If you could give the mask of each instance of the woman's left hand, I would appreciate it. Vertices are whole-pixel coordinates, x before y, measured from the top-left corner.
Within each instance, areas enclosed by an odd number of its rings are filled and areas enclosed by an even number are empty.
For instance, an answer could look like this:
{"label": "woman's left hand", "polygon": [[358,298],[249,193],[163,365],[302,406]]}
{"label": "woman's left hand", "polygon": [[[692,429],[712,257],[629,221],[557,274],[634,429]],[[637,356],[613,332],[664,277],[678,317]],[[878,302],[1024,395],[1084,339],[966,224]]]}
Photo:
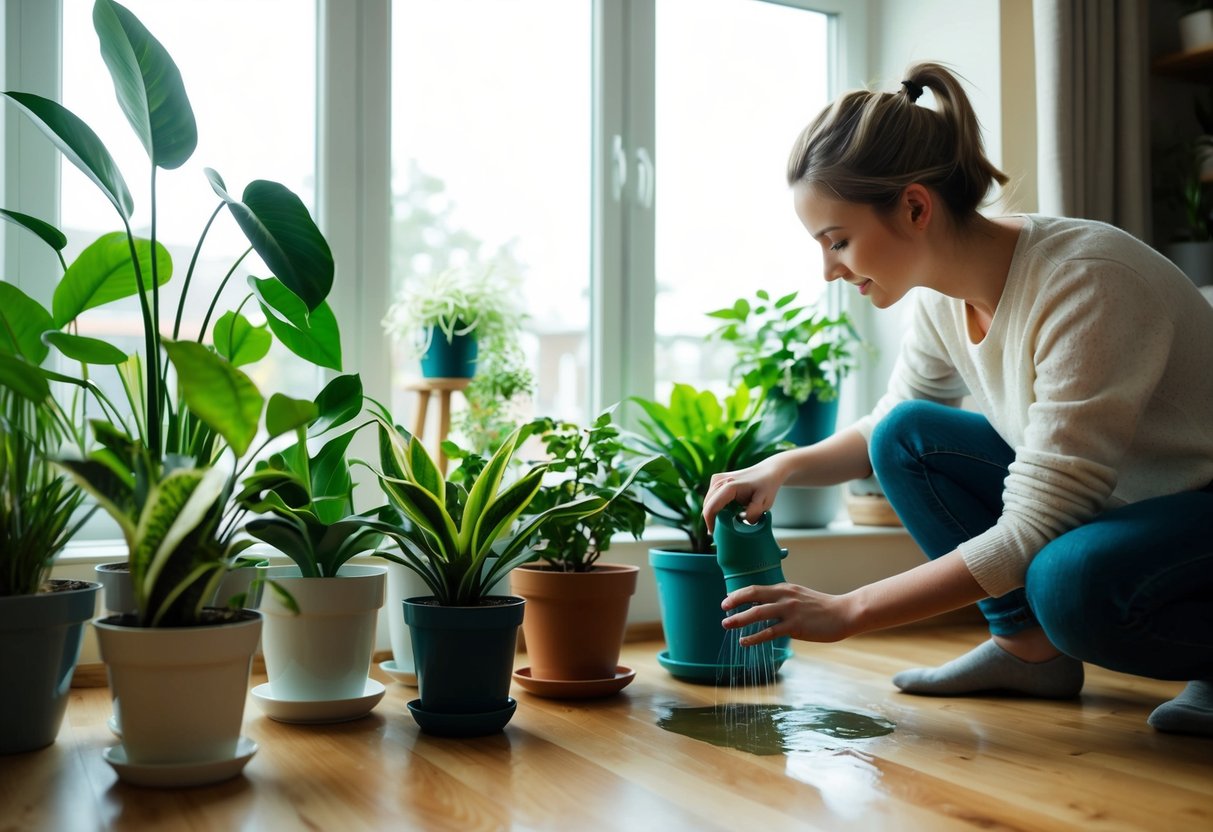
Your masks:
{"label": "woman's left hand", "polygon": [[726,597],[721,608],[727,611],[750,604],[749,608],[726,617],[722,623],[723,628],[731,630],[769,620],[771,625],[754,634],[743,636],[739,642],[744,646],[752,646],[784,636],[815,642],[835,642],[855,634],[852,605],[849,596],[830,595],[790,583],[771,585],[753,585],[737,590]]}

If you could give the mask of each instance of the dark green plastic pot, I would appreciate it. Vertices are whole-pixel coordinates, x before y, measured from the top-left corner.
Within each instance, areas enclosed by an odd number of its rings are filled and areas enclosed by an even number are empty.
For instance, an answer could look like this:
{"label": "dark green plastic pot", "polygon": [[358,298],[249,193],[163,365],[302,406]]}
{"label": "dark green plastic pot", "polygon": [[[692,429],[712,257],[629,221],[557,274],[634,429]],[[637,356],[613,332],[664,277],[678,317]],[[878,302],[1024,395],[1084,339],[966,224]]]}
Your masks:
{"label": "dark green plastic pot", "polygon": [[52,744],[59,731],[65,711],[72,675],[80,654],[84,624],[94,616],[100,583],[53,581],[52,584],[81,583],[81,588],[19,596],[0,597],[0,699],[0,753],[7,754],[33,750]]}

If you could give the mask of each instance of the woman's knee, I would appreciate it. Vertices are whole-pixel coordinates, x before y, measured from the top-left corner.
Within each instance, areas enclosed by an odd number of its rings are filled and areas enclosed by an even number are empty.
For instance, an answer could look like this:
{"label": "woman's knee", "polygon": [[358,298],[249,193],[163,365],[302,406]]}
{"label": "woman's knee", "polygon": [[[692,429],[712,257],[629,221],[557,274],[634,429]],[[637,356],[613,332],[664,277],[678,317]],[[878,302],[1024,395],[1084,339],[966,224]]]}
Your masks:
{"label": "woman's knee", "polygon": [[1126,599],[1120,597],[1116,584],[1106,567],[1100,569],[1101,558],[1097,552],[1108,544],[1080,527],[1054,540],[1039,552],[1028,568],[1025,580],[1025,592],[1032,611],[1052,643],[1067,655],[1090,661],[1097,661],[1125,635],[1129,625]]}
{"label": "woman's knee", "polygon": [[871,437],[869,452],[874,474],[883,482],[881,473],[887,474],[893,471],[904,469],[918,454],[927,425],[939,418],[939,410],[951,409],[937,403],[921,400],[910,400],[898,403],[876,424]]}

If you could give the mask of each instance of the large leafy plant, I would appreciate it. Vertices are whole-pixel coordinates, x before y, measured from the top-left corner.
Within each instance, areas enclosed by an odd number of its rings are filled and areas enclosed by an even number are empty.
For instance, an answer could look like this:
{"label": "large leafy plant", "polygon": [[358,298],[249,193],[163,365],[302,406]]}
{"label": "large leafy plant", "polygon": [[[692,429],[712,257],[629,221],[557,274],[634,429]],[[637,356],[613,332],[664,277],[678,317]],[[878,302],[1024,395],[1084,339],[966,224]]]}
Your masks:
{"label": "large leafy plant", "polygon": [[514,429],[488,461],[474,461],[475,472],[457,483],[446,479],[419,439],[379,418],[380,468],[376,473],[392,507],[402,515],[397,522],[371,522],[372,526],[398,543],[401,554],[382,553],[384,557],[414,570],[427,585],[439,605],[474,606],[483,602],[491,586],[511,570],[531,558],[534,534],[544,522],[557,518],[572,520],[587,517],[602,510],[608,501],[600,496],[583,496],[522,518],[524,513],[544,487],[543,480],[548,464],[534,465],[512,481],[506,481],[507,467],[532,427],[528,425]]}
{"label": "large leafy plant", "polygon": [[[63,259],[66,237],[43,220],[9,211],[3,217],[31,231],[55,250],[64,269],[49,312],[22,294],[36,320],[24,323],[80,372],[75,375],[42,371],[46,378],[86,394],[101,410],[90,422],[96,447],[86,458],[60,462],[117,522],[128,546],[135,600],[141,625],[186,625],[200,622],[203,604],[249,541],[239,535],[245,510],[231,499],[238,479],[256,454],[251,451],[266,409],[264,396],[241,367],[263,359],[275,337],[291,351],[319,366],[340,370],[340,344],[335,319],[325,302],[335,271],[329,247],[301,200],[281,184],[257,179],[236,200],[216,171],[205,172],[219,201],[197,242],[172,319],[161,306],[161,289],[173,274],[172,257],[156,237],[156,172],[179,167],[194,154],[197,127],[180,72],[167,51],[126,8],[110,0],[96,0],[92,18],[120,106],[150,158],[150,237],[144,240],[132,232],[133,198],[113,158],[93,129],[57,102],[26,92],[3,93],[103,194],[115,209],[123,230],[101,236],[68,265]],[[184,310],[200,305],[189,296],[198,256],[213,222],[226,210],[251,243],[203,306],[207,311],[197,331],[186,331]],[[77,334],[82,313],[131,296],[138,299],[144,347],[129,356],[108,343]],[[246,255],[255,251],[274,276],[249,279],[250,292],[237,308],[212,321],[220,296]],[[307,408],[278,394],[269,402],[266,442],[308,423]],[[92,379],[105,367],[117,368],[127,407],[118,408]],[[261,308],[267,323],[255,325],[242,311],[251,301]]]}
{"label": "large leafy plant", "polygon": [[751,466],[776,453],[796,419],[796,408],[789,398],[752,397],[750,388],[743,384],[721,401],[715,394],[684,384],[675,384],[668,405],[638,397],[629,399],[643,411],[638,431],[627,436],[627,445],[633,453],[644,455],[657,454],[669,460],[670,466],[641,471],[636,482],[646,496],[645,505],[655,521],[681,530],[687,535],[691,553],[712,553],[712,539],[702,515],[704,500],[713,475]]}
{"label": "large leafy plant", "polygon": [[[358,375],[343,375],[332,380],[303,412],[311,418],[295,428],[297,442],[257,463],[255,471],[244,479],[238,501],[250,511],[265,515],[249,521],[245,528],[254,537],[273,546],[293,560],[304,577],[333,577],[352,556],[376,550],[384,536],[366,524],[368,517],[379,517],[379,512],[355,513],[353,495],[355,486],[346,453],[359,428],[348,426],[360,414],[363,398],[361,381]],[[309,446],[320,445],[314,453]]]}
{"label": "large leafy plant", "polygon": [[612,537],[619,532],[627,532],[639,540],[648,518],[644,505],[632,492],[632,483],[642,471],[652,472],[670,465],[663,457],[653,456],[630,468],[624,464],[624,450],[619,428],[612,422],[613,407],[600,414],[587,429],[573,423],[546,419],[537,420],[535,424],[549,459],[549,472],[559,478],[555,484],[541,490],[531,504],[529,511],[541,512],[587,496],[599,497],[607,501],[601,511],[582,518],[550,517],[536,530],[537,555],[553,570],[570,572],[586,572],[592,570],[600,555],[610,548]]}
{"label": "large leafy plant", "polygon": [[732,375],[750,388],[767,392],[776,390],[797,403],[802,403],[813,397],[821,401],[837,399],[840,382],[857,364],[853,349],[860,341],[848,314],[829,316],[809,305],[797,304],[798,292],[793,292],[773,300],[767,291],[758,289],[754,301],[739,297],[732,306],[709,312],[711,317],[724,321],[709,337],[732,345],[737,351]]}

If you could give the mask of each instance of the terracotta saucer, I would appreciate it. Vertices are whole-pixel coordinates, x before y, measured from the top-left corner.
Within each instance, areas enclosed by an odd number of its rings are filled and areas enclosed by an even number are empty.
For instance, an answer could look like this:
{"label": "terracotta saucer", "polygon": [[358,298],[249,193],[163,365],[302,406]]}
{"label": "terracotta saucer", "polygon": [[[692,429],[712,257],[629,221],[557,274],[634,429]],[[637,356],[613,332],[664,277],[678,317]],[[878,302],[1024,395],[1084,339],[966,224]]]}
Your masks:
{"label": "terracotta saucer", "polygon": [[513,678],[526,690],[535,695],[548,698],[569,699],[592,698],[610,696],[622,690],[635,678],[635,670],[625,666],[618,665],[614,676],[600,679],[571,681],[538,679],[532,676],[530,667],[521,668],[513,672]]}

